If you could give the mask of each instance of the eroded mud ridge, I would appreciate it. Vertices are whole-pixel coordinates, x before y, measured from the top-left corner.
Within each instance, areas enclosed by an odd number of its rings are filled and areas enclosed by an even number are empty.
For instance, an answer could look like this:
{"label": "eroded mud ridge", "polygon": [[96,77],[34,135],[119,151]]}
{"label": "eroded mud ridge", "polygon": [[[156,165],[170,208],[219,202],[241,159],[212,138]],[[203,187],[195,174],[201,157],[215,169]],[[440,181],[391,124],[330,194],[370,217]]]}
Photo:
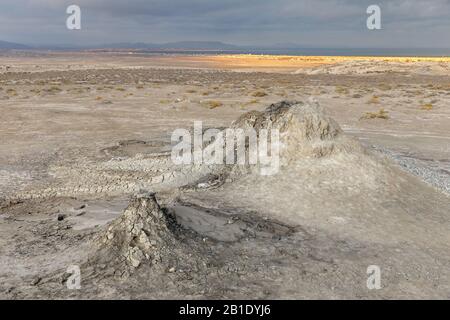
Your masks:
{"label": "eroded mud ridge", "polygon": [[[257,165],[190,165],[174,166],[167,151],[134,154],[131,149],[156,148],[164,144],[134,141],[104,150],[101,161],[83,160],[57,167],[49,167],[50,181],[10,195],[2,201],[3,218],[9,224],[1,224],[2,232],[13,234],[18,231],[34,236],[14,245],[15,238],[6,239],[2,250],[1,297],[119,298],[390,298],[425,297],[445,298],[450,296],[449,215],[450,204],[447,196],[402,170],[387,159],[374,155],[344,133],[336,122],[324,112],[316,101],[302,102],[281,102],[270,106],[264,111],[244,114],[232,124],[231,128],[278,129],[281,137],[280,170],[276,175],[262,176]],[[383,290],[367,290],[367,266],[376,264],[383,270]],[[80,290],[67,290],[66,283],[70,276],[66,272],[68,265],[79,265],[83,283]],[[49,253],[47,232],[40,234],[36,226],[52,228],[55,243]],[[26,250],[31,241],[37,250]],[[12,264],[24,266],[15,269]]]}

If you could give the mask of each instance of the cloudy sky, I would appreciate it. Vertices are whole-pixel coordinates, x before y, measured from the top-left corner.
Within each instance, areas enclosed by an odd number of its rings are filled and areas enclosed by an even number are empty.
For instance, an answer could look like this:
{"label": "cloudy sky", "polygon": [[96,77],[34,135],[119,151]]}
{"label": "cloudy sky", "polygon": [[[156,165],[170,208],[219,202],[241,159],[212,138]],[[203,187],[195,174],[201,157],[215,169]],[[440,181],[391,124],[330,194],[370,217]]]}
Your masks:
{"label": "cloudy sky", "polygon": [[[87,45],[120,42],[147,42],[152,43],[188,40],[211,40],[244,45],[261,45],[275,43],[296,43],[304,45],[323,47],[399,47],[450,48],[450,0],[67,0],[0,0],[0,40],[38,45],[57,44],[68,44]],[[82,12],[82,31],[70,31],[66,29],[65,22],[67,17],[66,8],[72,4],[80,5]],[[382,11],[382,30],[370,31],[366,28],[366,8],[372,4],[378,4]]]}

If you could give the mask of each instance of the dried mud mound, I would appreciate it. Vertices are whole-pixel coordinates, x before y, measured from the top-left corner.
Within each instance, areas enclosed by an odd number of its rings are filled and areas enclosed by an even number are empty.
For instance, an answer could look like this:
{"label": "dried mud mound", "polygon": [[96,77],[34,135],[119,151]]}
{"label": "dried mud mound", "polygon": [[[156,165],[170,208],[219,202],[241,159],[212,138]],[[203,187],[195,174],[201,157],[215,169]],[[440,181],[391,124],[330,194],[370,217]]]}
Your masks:
{"label": "dried mud mound", "polygon": [[[326,179],[332,181],[338,175],[341,183],[363,186],[373,189],[386,182],[391,173],[386,159],[378,158],[371,154],[355,139],[346,135],[335,120],[329,117],[317,101],[312,99],[306,102],[290,101],[283,101],[272,105],[262,112],[256,111],[248,112],[232,123],[231,129],[240,130],[246,134],[247,138],[245,142],[245,163],[239,163],[238,156],[239,148],[236,144],[233,150],[223,146],[223,153],[226,159],[234,159],[235,164],[229,165],[217,166],[211,169],[210,173],[222,181],[230,182],[239,179],[257,179],[259,184],[271,183],[271,192],[277,193],[286,179],[291,183],[295,182],[295,177],[299,175],[313,180],[326,172],[330,176]],[[261,152],[261,144],[266,141],[269,154],[273,152],[271,132],[279,131],[278,160],[272,163],[263,163],[259,157],[257,164],[249,164],[250,152],[255,152],[250,150],[248,132],[256,132],[258,147],[257,153]],[[353,171],[345,175],[332,169],[340,165],[343,170]],[[213,144],[220,143],[215,141],[209,146],[212,150],[218,148]],[[212,181],[214,185],[219,185],[219,181]],[[266,131],[267,135],[261,136],[262,131]],[[223,137],[228,134],[224,130]],[[268,174],[260,174],[265,170]]]}
{"label": "dried mud mound", "polygon": [[300,102],[289,102],[285,101],[271,105],[263,112],[256,111],[245,114],[232,124],[233,128],[250,129],[254,129],[259,133],[262,129],[273,130],[279,130],[281,141],[281,157],[283,161],[283,165],[287,165],[300,158],[309,156],[316,157],[320,157],[339,152],[347,152],[362,151],[359,145],[352,140],[346,137],[337,122],[325,114],[317,101],[311,100],[306,103]]}
{"label": "dried mud mound", "polygon": [[[427,222],[436,231],[436,242],[443,244],[449,239],[448,234],[439,221],[448,221],[447,213],[450,208],[447,197],[417,178],[405,172],[386,158],[379,156],[368,151],[355,139],[346,135],[335,121],[327,115],[317,102],[311,100],[307,102],[282,102],[272,105],[262,112],[252,112],[245,114],[232,124],[232,128],[249,129],[278,129],[280,133],[280,165],[277,173],[269,175],[262,175],[259,165],[236,165],[226,166],[225,174],[220,175],[222,183],[215,183],[203,189],[185,193],[180,196],[183,201],[207,208],[235,208],[240,210],[257,212],[261,215],[287,223],[305,225],[327,229],[332,228],[367,240],[388,241],[397,242],[400,237],[404,240],[421,239],[425,241],[430,238],[420,213],[428,211]],[[442,208],[434,204],[443,203]],[[402,226],[402,230],[398,233],[398,226]]]}
{"label": "dried mud mound", "polygon": [[154,269],[171,272],[179,269],[194,271],[205,266],[205,262],[197,248],[190,246],[181,238],[187,235],[193,238],[196,237],[187,230],[183,230],[172,217],[161,209],[154,195],[150,194],[136,197],[130,203],[128,207],[121,216],[112,222],[105,231],[100,234],[94,242],[95,250],[90,263],[100,264],[105,263],[115,266],[115,276],[126,277],[131,274],[143,264]]}

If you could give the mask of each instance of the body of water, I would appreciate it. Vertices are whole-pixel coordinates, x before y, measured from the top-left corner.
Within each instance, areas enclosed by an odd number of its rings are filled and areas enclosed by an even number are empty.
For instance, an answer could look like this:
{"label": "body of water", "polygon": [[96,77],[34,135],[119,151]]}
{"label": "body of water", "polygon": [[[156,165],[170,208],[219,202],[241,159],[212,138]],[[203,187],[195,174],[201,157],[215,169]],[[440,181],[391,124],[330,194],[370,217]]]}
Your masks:
{"label": "body of water", "polygon": [[200,55],[223,54],[244,54],[267,55],[278,55],[301,56],[395,56],[428,57],[450,57],[450,49],[428,49],[424,48],[416,49],[396,49],[353,48],[307,48],[303,49],[277,49],[233,50],[139,50],[140,53],[153,54],[179,54]]}

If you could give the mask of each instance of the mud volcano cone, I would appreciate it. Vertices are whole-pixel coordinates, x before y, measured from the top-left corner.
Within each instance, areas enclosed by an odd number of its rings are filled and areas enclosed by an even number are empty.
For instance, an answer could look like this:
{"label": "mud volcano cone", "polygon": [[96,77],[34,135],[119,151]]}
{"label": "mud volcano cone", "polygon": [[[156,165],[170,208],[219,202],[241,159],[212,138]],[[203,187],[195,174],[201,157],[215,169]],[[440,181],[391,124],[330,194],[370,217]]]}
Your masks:
{"label": "mud volcano cone", "polygon": [[[403,170],[387,158],[368,149],[356,139],[346,134],[316,101],[311,100],[306,102],[282,102],[271,105],[264,111],[253,111],[245,114],[232,124],[232,128],[245,129],[254,129],[259,132],[263,129],[278,129],[280,138],[279,159],[279,170],[272,175],[261,175],[261,164],[229,165],[225,171],[223,182],[219,187],[207,188],[182,195],[182,200],[186,203],[191,203],[208,208],[227,208],[231,210],[247,212],[257,212],[260,216],[273,218],[285,223],[308,226],[369,241],[395,242],[399,239],[411,241],[429,237],[422,214],[427,213],[427,223],[433,225],[435,238],[433,241],[444,243],[448,240],[448,232],[436,222],[442,220],[448,213],[448,197]],[[430,203],[445,203],[444,206],[429,206]]]}
{"label": "mud volcano cone", "polygon": [[178,238],[177,233],[183,233],[176,221],[162,210],[153,194],[135,197],[121,216],[111,223],[107,230],[102,233],[96,240],[97,249],[95,253],[98,263],[104,263],[113,264],[117,270],[122,276],[131,273],[142,265],[165,270],[176,270],[181,269],[185,270],[195,268],[198,264],[202,265],[202,259],[197,253],[195,248],[189,247]]}

